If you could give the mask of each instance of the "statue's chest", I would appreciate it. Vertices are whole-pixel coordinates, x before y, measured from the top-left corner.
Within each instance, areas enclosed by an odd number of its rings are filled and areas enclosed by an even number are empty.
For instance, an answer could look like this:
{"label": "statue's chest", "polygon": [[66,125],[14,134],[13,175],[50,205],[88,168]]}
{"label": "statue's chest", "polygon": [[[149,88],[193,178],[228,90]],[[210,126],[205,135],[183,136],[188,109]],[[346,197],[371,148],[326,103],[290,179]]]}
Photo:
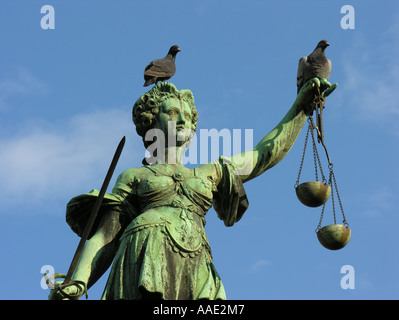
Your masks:
{"label": "statue's chest", "polygon": [[201,177],[185,172],[172,172],[158,172],[148,175],[144,180],[143,178],[137,188],[137,193],[139,197],[142,196],[146,197],[150,196],[157,197],[166,196],[166,195],[170,196],[174,194],[199,196],[211,200],[213,195],[214,185],[211,179],[205,177]]}

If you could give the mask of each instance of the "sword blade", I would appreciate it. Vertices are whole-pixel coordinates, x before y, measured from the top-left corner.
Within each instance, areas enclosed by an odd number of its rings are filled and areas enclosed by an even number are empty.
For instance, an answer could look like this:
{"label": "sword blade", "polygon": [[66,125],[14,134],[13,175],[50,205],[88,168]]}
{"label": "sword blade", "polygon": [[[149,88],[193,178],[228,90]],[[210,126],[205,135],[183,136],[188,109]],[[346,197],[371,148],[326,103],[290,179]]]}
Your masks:
{"label": "sword blade", "polygon": [[103,183],[98,196],[92,210],[77,248],[71,263],[67,274],[63,283],[65,285],[70,282],[79,260],[85,244],[87,240],[91,230],[100,208],[105,194],[110,181],[120,156],[125,143],[125,135],[121,140],[117,148],[109,168],[106,176]]}

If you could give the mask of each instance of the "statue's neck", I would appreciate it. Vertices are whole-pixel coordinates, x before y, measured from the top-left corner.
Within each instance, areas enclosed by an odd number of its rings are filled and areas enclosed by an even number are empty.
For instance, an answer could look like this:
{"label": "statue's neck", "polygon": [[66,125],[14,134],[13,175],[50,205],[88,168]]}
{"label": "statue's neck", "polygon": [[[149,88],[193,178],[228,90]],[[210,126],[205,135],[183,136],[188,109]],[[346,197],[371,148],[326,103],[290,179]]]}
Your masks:
{"label": "statue's neck", "polygon": [[158,159],[158,163],[171,164],[171,165],[176,164],[182,164],[183,158],[186,148],[186,146],[182,146],[178,147],[176,146],[173,146],[165,148],[165,152],[164,157],[159,157]]}

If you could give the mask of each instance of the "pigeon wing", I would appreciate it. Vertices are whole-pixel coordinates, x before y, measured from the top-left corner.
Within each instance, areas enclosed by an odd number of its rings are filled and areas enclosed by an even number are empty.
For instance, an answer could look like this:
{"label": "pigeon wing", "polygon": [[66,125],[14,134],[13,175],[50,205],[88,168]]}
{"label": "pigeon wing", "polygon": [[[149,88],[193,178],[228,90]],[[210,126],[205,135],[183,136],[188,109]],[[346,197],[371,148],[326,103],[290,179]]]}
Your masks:
{"label": "pigeon wing", "polygon": [[305,78],[306,71],[309,67],[307,60],[307,58],[306,56],[299,59],[297,77],[297,91],[298,93],[306,81]]}
{"label": "pigeon wing", "polygon": [[161,59],[151,62],[145,69],[144,75],[146,76],[165,77],[171,76],[174,74],[175,70],[175,66],[172,60],[166,59]]}

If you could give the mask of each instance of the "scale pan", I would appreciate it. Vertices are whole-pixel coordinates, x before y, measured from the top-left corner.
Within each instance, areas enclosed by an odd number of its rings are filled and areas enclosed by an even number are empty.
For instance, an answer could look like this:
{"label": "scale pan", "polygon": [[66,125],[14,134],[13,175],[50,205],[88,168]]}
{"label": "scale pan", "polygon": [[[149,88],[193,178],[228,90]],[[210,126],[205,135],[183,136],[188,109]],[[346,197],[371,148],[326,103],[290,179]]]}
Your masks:
{"label": "scale pan", "polygon": [[329,225],[322,228],[317,232],[317,236],[320,243],[326,248],[332,250],[338,250],[346,246],[349,241],[351,236],[351,232],[350,228],[344,225],[338,224],[332,224],[334,225]]}
{"label": "scale pan", "polygon": [[322,205],[329,199],[331,192],[331,187],[327,184],[323,182],[317,181],[306,182],[301,184],[296,187],[296,192],[297,196],[301,203],[307,206],[312,207],[318,207]]}

